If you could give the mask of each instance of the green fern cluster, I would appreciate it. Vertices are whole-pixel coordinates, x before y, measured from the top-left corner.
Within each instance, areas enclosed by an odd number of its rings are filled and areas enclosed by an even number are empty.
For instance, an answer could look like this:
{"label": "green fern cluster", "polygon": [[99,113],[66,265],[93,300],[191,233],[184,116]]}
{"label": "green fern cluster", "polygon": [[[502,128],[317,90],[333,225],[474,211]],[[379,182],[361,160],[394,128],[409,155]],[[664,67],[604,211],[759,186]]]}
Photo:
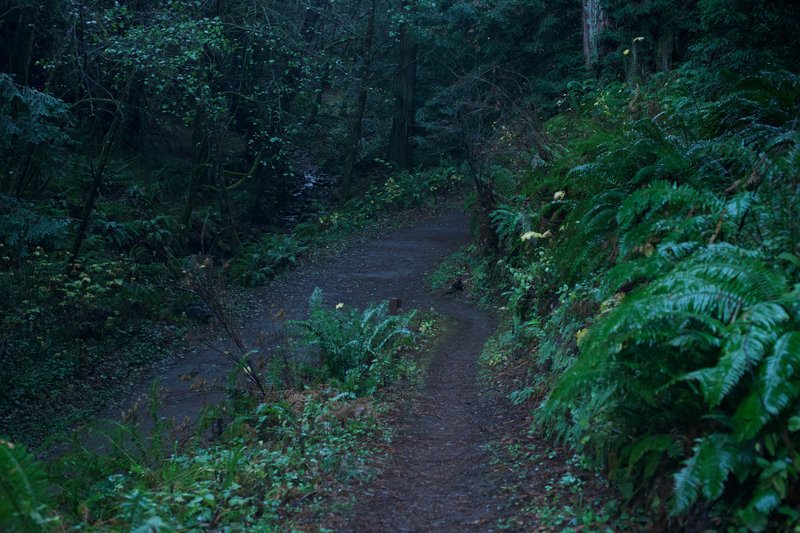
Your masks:
{"label": "green fern cluster", "polygon": [[376,388],[391,376],[386,375],[391,369],[390,359],[398,347],[412,344],[415,336],[409,324],[417,313],[395,316],[389,315],[387,303],[368,307],[364,312],[339,304],[333,309],[323,307],[322,292],[318,287],[311,296],[308,320],[296,322],[296,326],[305,332],[305,345],[316,348],[328,375],[342,381],[346,389],[363,393],[365,388]]}
{"label": "green fern cluster", "polygon": [[172,258],[172,248],[179,240],[179,227],[176,219],[172,216],[158,215],[151,218],[138,218],[133,220],[119,221],[102,213],[91,223],[87,244],[91,247],[98,250],[109,249],[117,249],[145,263],[155,260],[166,261]]}
{"label": "green fern cluster", "polygon": [[30,533],[47,531],[52,528],[53,517],[49,517],[51,502],[47,481],[42,465],[33,459],[24,446],[10,442],[0,438],[0,529]]}
{"label": "green fern cluster", "polygon": [[[519,196],[510,198],[493,214],[510,286],[508,297],[517,324],[534,323],[536,358],[531,369],[546,371],[545,354],[579,352],[538,411],[539,422],[603,466],[633,494],[642,494],[646,485],[674,473],[672,514],[686,513],[703,502],[724,501],[739,523],[752,530],[800,522],[797,493],[791,489],[800,476],[800,437],[800,251],[800,129],[800,79],[790,72],[772,69],[712,90],[685,71],[649,93],[630,91],[626,106],[608,107],[603,91],[593,91],[594,105],[580,107],[567,124],[561,116],[548,123],[554,161],[524,177]],[[552,318],[567,312],[586,323],[587,329],[566,329]],[[564,294],[581,294],[577,300]]]}
{"label": "green fern cluster", "polygon": [[22,201],[0,193],[0,237],[2,253],[10,260],[13,255],[15,259],[23,259],[30,256],[34,247],[42,245],[51,247],[52,241],[64,238],[71,224],[70,219],[52,217],[41,214],[31,209]]}
{"label": "green fern cluster", "polygon": [[[701,495],[712,501],[722,496],[730,473],[737,475],[738,495],[753,494],[741,512],[753,524],[757,512],[762,520],[786,498],[786,490],[772,490],[775,480],[759,468],[762,461],[786,463],[787,483],[799,476],[793,450],[800,442],[789,430],[789,421],[800,412],[800,390],[795,373],[800,366],[800,293],[755,254],[725,243],[699,247],[650,283],[635,290],[591,328],[578,360],[556,385],[541,412],[544,419],[567,414],[573,422],[561,428],[565,438],[583,444],[601,460],[611,455],[619,457],[617,466],[649,477],[665,450],[674,458],[689,452],[688,436],[707,428],[708,434],[698,438],[686,464],[676,478],[674,511],[684,511]],[[729,459],[721,462],[709,455],[711,447]],[[765,490],[773,497],[770,506],[760,500]]]}
{"label": "green fern cluster", "polygon": [[306,247],[294,237],[280,234],[272,235],[264,234],[257,241],[244,243],[237,249],[236,253],[229,262],[231,275],[233,279],[245,286],[256,287],[271,281],[276,276],[292,266]]}

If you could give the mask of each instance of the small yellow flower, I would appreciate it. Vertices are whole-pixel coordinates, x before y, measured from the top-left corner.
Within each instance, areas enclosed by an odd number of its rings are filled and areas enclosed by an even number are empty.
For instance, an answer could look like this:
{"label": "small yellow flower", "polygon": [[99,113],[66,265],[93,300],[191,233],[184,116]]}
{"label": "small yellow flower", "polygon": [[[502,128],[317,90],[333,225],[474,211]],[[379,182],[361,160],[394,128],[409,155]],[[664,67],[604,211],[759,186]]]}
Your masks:
{"label": "small yellow flower", "polygon": [[545,234],[540,233],[532,231],[529,231],[521,235],[521,240],[523,241],[527,241],[533,238],[539,239],[545,236]]}
{"label": "small yellow flower", "polygon": [[344,303],[341,303],[341,302],[337,304],[336,307],[337,310],[342,309],[344,307]]}
{"label": "small yellow flower", "polygon": [[585,338],[588,332],[588,328],[584,328],[576,332],[576,342],[579,347],[582,345]]}

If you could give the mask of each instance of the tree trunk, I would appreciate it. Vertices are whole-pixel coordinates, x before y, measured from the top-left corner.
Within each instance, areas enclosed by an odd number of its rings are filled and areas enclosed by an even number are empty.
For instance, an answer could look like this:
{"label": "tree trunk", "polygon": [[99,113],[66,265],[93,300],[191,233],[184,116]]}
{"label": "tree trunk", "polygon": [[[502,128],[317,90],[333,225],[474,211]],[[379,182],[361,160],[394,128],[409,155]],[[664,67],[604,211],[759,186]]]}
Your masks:
{"label": "tree trunk", "polygon": [[376,0],[372,0],[367,29],[362,48],[363,61],[359,73],[360,88],[356,110],[348,140],[348,153],[339,189],[339,199],[343,204],[349,197],[351,192],[353,171],[358,154],[362,128],[363,117],[366,105],[368,86],[368,77],[371,69],[372,53],[372,43],[374,35],[376,4]]}
{"label": "tree trunk", "polygon": [[27,143],[24,150],[25,156],[20,158],[20,162],[16,167],[16,184],[13,193],[16,198],[21,199],[24,191],[36,171],[34,160],[35,145],[32,143]]}
{"label": "tree trunk", "polygon": [[[324,49],[325,41],[325,19],[330,17],[331,2],[324,0],[313,0],[306,13],[301,34],[307,56],[316,56],[320,51]],[[312,126],[315,122],[322,103],[322,97],[329,83],[329,71],[325,69],[319,79],[315,98],[308,116],[304,122],[304,127]]]}
{"label": "tree trunk", "polygon": [[216,122],[212,122],[209,126],[207,135],[209,144],[209,156],[213,171],[214,182],[217,189],[218,199],[218,203],[221,217],[229,223],[232,249],[234,252],[240,245],[240,241],[233,216],[227,188],[222,170],[222,164],[219,146],[218,125]]}
{"label": "tree trunk", "polygon": [[399,28],[399,65],[396,73],[395,86],[395,102],[389,146],[388,159],[402,169],[408,169],[412,166],[410,140],[414,125],[415,113],[415,98],[417,46],[407,22],[402,22]]}
{"label": "tree trunk", "polygon": [[328,81],[328,75],[327,70],[323,75],[319,85],[313,105],[309,114],[304,123],[306,128],[313,126],[316,121],[319,111],[322,105],[322,100],[323,94],[327,87]]}
{"label": "tree trunk", "polygon": [[34,45],[35,44],[36,26],[34,25],[29,29],[29,33],[25,57],[21,59],[22,63],[21,68],[22,68],[21,77],[22,83],[26,86],[30,86],[30,68],[33,61]]}
{"label": "tree trunk", "polygon": [[668,26],[660,26],[659,33],[657,44],[656,55],[657,70],[664,72],[670,72],[672,65],[672,57],[674,46],[674,31]]}
{"label": "tree trunk", "polygon": [[591,68],[597,65],[600,59],[599,54],[598,40],[600,32],[605,23],[601,0],[582,0],[583,43],[585,64],[586,68]]}
{"label": "tree trunk", "polygon": [[626,81],[629,83],[634,83],[642,77],[643,73],[643,67],[639,50],[639,38],[637,37],[632,42],[629,51],[625,57],[625,65]]}
{"label": "tree trunk", "polygon": [[314,0],[311,5],[307,7],[301,31],[301,36],[303,41],[306,46],[311,48],[315,51],[320,47],[321,41],[322,28],[320,22],[321,17],[320,14],[327,3],[323,0]]}
{"label": "tree trunk", "polygon": [[94,205],[99,191],[102,185],[105,168],[108,162],[112,150],[117,140],[119,130],[124,122],[124,109],[133,86],[135,78],[135,74],[130,74],[120,99],[113,119],[103,140],[101,152],[96,162],[91,160],[92,181],[89,193],[83,208],[80,221],[71,252],[70,260],[73,261],[77,258],[85,238]]}

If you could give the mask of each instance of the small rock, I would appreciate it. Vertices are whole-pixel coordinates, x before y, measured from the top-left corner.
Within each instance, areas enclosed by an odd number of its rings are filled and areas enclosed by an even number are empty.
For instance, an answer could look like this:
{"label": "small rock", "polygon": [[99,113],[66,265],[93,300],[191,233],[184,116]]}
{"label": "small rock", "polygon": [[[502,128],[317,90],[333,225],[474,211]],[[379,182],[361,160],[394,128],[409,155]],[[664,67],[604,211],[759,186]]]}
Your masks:
{"label": "small rock", "polygon": [[187,305],[185,312],[186,316],[190,319],[196,322],[201,323],[208,323],[214,315],[209,311],[201,304],[197,303],[192,303]]}

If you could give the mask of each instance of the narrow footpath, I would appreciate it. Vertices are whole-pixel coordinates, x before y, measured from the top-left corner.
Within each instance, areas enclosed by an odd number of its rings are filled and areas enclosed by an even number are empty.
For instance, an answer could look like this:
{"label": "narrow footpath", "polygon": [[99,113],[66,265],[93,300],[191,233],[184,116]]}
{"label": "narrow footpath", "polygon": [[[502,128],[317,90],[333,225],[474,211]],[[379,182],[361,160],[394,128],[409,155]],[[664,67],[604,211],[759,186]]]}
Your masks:
{"label": "narrow footpath", "polygon": [[[477,358],[496,325],[496,318],[464,300],[460,294],[433,294],[425,289],[424,276],[471,239],[467,214],[457,208],[423,218],[369,242],[353,245],[339,256],[301,268],[259,293],[266,310],[262,316],[246,317],[242,332],[244,340],[254,346],[259,335],[271,327],[271,316],[277,309],[285,312],[288,318],[306,318],[309,298],[316,287],[322,288],[326,306],[341,303],[361,308],[388,298],[402,298],[404,310],[433,308],[457,322],[456,330],[440,345],[433,357],[423,390],[412,411],[404,419],[392,445],[391,459],[386,471],[365,488],[356,507],[333,519],[332,528],[338,531],[368,532],[385,531],[492,531],[504,508],[497,480],[490,475],[485,444],[490,441],[501,416],[479,394],[477,379]],[[195,417],[204,406],[222,398],[208,386],[206,392],[195,392],[181,375],[212,384],[223,382],[229,366],[216,350],[209,349],[187,354],[144,378],[127,403],[131,404],[146,391],[151,380],[160,376],[164,402],[161,414],[178,420]]]}
{"label": "narrow footpath", "polygon": [[500,416],[490,400],[480,397],[477,379],[477,358],[485,342],[496,326],[494,318],[465,303],[450,301],[438,309],[458,321],[458,328],[439,347],[429,368],[421,398],[414,402],[414,408],[406,417],[392,445],[392,459],[386,469],[364,492],[355,508],[335,518],[331,528],[338,531],[363,532],[451,532],[492,531],[508,510],[502,499],[499,479],[488,471],[489,456],[484,447],[495,435]]}

